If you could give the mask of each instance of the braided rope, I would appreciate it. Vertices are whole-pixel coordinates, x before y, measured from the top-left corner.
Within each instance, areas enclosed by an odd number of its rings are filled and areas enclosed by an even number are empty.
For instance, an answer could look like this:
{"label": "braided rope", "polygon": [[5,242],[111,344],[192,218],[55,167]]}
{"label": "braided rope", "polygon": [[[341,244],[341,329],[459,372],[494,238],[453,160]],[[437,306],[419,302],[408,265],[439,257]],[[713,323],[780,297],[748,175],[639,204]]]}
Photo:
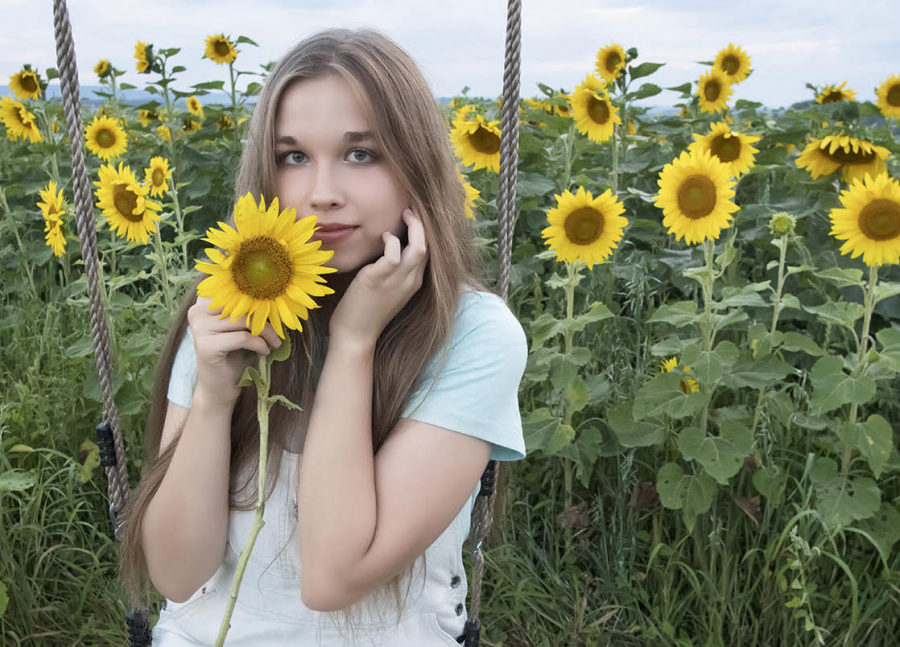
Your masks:
{"label": "braided rope", "polygon": [[55,36],[60,83],[73,160],[73,189],[77,228],[83,260],[88,279],[92,341],[103,397],[103,418],[108,420],[113,430],[116,464],[106,468],[108,483],[108,497],[111,503],[110,514],[118,537],[118,525],[115,517],[122,509],[129,495],[126,459],[117,409],[113,397],[112,383],[113,365],[106,314],[100,295],[96,232],[88,178],[82,145],[82,124],[80,108],[80,91],[71,26],[65,0],[53,0]]}
{"label": "braided rope", "polygon": [[[500,178],[498,199],[499,221],[499,276],[496,294],[507,300],[513,233],[515,222],[516,183],[518,163],[520,71],[521,37],[521,0],[509,0],[508,7],[501,116]],[[480,626],[478,619],[480,611],[484,562],[481,549],[483,536],[487,535],[493,523],[493,512],[496,490],[492,476],[489,496],[477,496],[473,511],[473,560],[472,597],[468,622]]]}

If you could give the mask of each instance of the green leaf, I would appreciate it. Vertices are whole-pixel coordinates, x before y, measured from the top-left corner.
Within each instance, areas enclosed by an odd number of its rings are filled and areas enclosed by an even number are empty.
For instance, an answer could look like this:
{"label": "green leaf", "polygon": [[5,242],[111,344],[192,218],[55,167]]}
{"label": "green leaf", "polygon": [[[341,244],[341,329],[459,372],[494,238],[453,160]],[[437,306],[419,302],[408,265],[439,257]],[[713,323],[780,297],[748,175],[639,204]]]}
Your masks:
{"label": "green leaf", "polygon": [[125,83],[124,82],[118,85],[120,90],[124,90],[137,89],[137,86],[131,85],[133,84]]}
{"label": "green leaf", "polygon": [[666,373],[655,376],[650,382],[643,385],[635,396],[632,410],[635,421],[664,414],[677,418],[685,417],[697,411],[705,402],[704,396],[699,392],[686,394],[681,390],[682,375],[675,373]]}
{"label": "green leaf", "polygon": [[171,73],[173,74],[180,73],[186,71],[186,67],[178,65],[172,68]]}
{"label": "green leaf", "polygon": [[842,527],[859,520],[866,519],[875,515],[880,506],[880,490],[875,482],[868,478],[851,478],[839,475],[836,461],[830,458],[817,457],[809,474],[816,494],[816,508],[823,517],[826,524],[832,527]]}
{"label": "green leaf", "polygon": [[678,92],[686,96],[690,96],[692,92],[692,84],[689,82],[677,86],[665,88],[668,90]]}
{"label": "green leaf", "polygon": [[13,469],[0,473],[0,492],[7,491],[23,491],[32,488],[36,482],[36,475],[29,471],[18,469]]}
{"label": "green leaf", "polygon": [[849,403],[864,404],[868,402],[874,397],[876,390],[876,384],[872,379],[865,376],[855,378],[843,372],[843,364],[841,358],[831,355],[820,357],[813,366],[810,372],[810,377],[813,387],[813,392],[810,402],[813,413],[818,414],[829,412]]}
{"label": "green leaf", "polygon": [[80,462],[77,475],[78,481],[82,484],[88,483],[91,479],[96,468],[100,467],[100,457],[99,448],[96,443],[90,440],[85,440],[80,446],[80,459],[82,453],[84,457]]}
{"label": "green leaf", "polygon": [[542,347],[547,340],[563,333],[564,329],[564,322],[558,319],[551,312],[546,312],[532,322],[531,327],[531,333],[532,341],[531,350],[535,350]]}
{"label": "green leaf", "polygon": [[549,363],[551,374],[550,378],[553,388],[560,390],[564,390],[578,376],[579,365],[575,359],[563,353],[557,353],[551,356]]}
{"label": "green leaf", "polygon": [[612,385],[604,375],[597,374],[588,376],[586,380],[588,392],[588,399],[590,404],[597,404],[606,400],[612,391]]}
{"label": "green leaf", "polygon": [[516,193],[522,198],[540,198],[553,193],[556,188],[555,183],[544,174],[532,172],[522,171],[518,173]]}
{"label": "green leaf", "polygon": [[635,101],[656,96],[662,92],[662,88],[652,83],[643,83],[639,89],[633,92],[629,92],[627,95],[627,100],[631,101]]}
{"label": "green leaf", "polygon": [[882,347],[879,356],[879,361],[889,368],[900,373],[900,330],[893,328],[887,328],[876,333],[876,337]]}
{"label": "green leaf", "polygon": [[686,348],[682,358],[683,365],[691,367],[691,372],[701,383],[711,384],[718,380],[726,369],[732,366],[739,356],[739,352],[736,346],[731,341],[724,341],[719,343],[713,351],[706,351],[692,352]]}
{"label": "green leaf", "polygon": [[662,304],[647,321],[647,323],[668,323],[677,327],[681,327],[699,322],[699,316],[697,313],[697,303],[693,301],[682,301],[671,304]]}
{"label": "green leaf", "polygon": [[795,332],[787,332],[783,334],[783,341],[781,346],[783,350],[791,352],[801,351],[813,356],[821,356],[826,353],[817,343],[808,336]]}
{"label": "green leaf", "polygon": [[838,428],[838,435],[844,443],[859,450],[867,459],[875,477],[879,478],[884,469],[893,447],[892,432],[892,427],[883,417],[877,414],[873,414],[864,422],[857,422],[853,424],[845,423]]}
{"label": "green leaf", "polygon": [[296,410],[303,410],[300,406],[294,403],[284,396],[280,394],[275,395],[267,397],[267,403],[269,410],[277,403],[281,404],[289,409]]}
{"label": "green leaf", "polygon": [[291,344],[290,337],[287,336],[281,340],[281,345],[277,348],[272,348],[267,358],[270,364],[274,362],[283,361],[289,358],[291,353]]}
{"label": "green leaf", "polygon": [[631,448],[656,445],[662,443],[666,436],[666,428],[655,419],[641,422],[635,421],[632,415],[632,402],[625,402],[607,411],[607,423],[613,431],[621,445]]}
{"label": "green leaf", "polygon": [[605,441],[598,427],[592,426],[586,426],[580,432],[576,440],[559,451],[558,455],[567,457],[575,463],[575,477],[587,489],[591,474],[598,459],[603,453]]}
{"label": "green leaf", "polygon": [[769,288],[769,281],[765,281],[760,283],[753,283],[741,288],[736,288],[724,287],[722,290],[722,299],[714,304],[715,310],[722,310],[726,308],[750,306],[755,307],[767,307],[768,304],[762,299],[758,293],[763,290]]}
{"label": "green leaf", "polygon": [[665,65],[665,63],[644,62],[636,66],[629,66],[628,70],[631,80],[637,79],[651,75]]}
{"label": "green leaf", "polygon": [[581,377],[577,376],[566,386],[566,399],[569,413],[573,414],[582,410],[589,403],[588,388],[586,382]]}
{"label": "green leaf", "polygon": [[0,580],[0,617],[1,619],[4,615],[8,605],[9,599],[6,585]]}
{"label": "green leaf", "polygon": [[752,481],[757,490],[768,499],[770,504],[775,508],[781,503],[787,482],[787,477],[778,466],[774,465],[770,467],[763,466],[757,469],[753,474]]}
{"label": "green leaf", "polygon": [[602,302],[594,301],[591,305],[591,309],[586,313],[573,317],[574,324],[572,326],[572,330],[576,332],[582,331],[588,324],[605,320],[615,316]]}
{"label": "green leaf", "polygon": [[900,282],[888,282],[880,281],[876,283],[874,293],[874,302],[877,303],[887,298],[900,294]]}
{"label": "green leaf", "polygon": [[244,370],[239,379],[237,386],[242,387],[254,385],[256,386],[258,393],[263,387],[263,381],[261,376],[256,368],[252,366],[247,366]]}
{"label": "green leaf", "polygon": [[558,418],[551,415],[548,409],[542,407],[532,412],[523,414],[522,423],[527,453],[538,450],[547,455],[553,455],[572,442],[575,434],[574,429],[569,425],[562,424]]}
{"label": "green leaf", "polygon": [[890,556],[895,543],[900,540],[900,513],[895,506],[887,502],[883,502],[877,513],[873,516],[859,523],[859,527],[869,533],[878,543],[877,547],[885,561]]}
{"label": "green leaf", "polygon": [[235,44],[247,43],[258,47],[258,44],[249,38],[245,36],[241,35],[237,39]]}
{"label": "green leaf", "polygon": [[720,483],[726,486],[729,478],[738,472],[742,467],[744,458],[749,455],[753,442],[753,435],[749,428],[734,421],[723,421],[720,436],[705,436],[698,427],[688,427],[678,435],[678,446],[685,458],[700,461],[706,472]]}
{"label": "green leaf", "polygon": [[697,515],[706,512],[711,506],[717,487],[716,482],[709,475],[702,473],[698,476],[685,474],[680,466],[675,463],[667,463],[659,470],[657,478],[657,489],[661,503],[666,508],[676,510],[683,510],[683,518],[689,532],[692,532]]}
{"label": "green leaf", "polygon": [[725,384],[733,388],[746,387],[757,389],[764,387],[770,387],[794,371],[793,367],[775,355],[768,355],[762,358],[754,360],[744,360],[737,363],[726,373],[723,380]]}
{"label": "green leaf", "polygon": [[831,302],[818,306],[802,306],[804,310],[818,316],[824,322],[840,325],[848,328],[853,329],[856,321],[863,317],[865,310],[863,305],[851,302]]}
{"label": "green leaf", "polygon": [[198,84],[194,84],[192,87],[199,90],[208,90],[212,89],[217,90],[224,90],[224,81],[220,80],[216,81],[203,82]]}
{"label": "green leaf", "polygon": [[855,268],[841,269],[843,268],[834,267],[815,273],[815,276],[824,279],[839,288],[854,286],[861,286],[862,283],[863,271]]}

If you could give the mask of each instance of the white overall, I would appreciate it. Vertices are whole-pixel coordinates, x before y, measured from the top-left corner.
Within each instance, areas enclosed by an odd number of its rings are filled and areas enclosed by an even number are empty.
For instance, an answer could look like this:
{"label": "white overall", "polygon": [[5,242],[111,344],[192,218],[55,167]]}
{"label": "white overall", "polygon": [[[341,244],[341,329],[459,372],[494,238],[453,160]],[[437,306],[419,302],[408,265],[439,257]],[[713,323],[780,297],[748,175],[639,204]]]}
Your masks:
{"label": "white overall", "polygon": [[[366,612],[357,632],[356,642],[347,642],[341,635],[329,614],[311,610],[303,605],[300,595],[300,560],[296,542],[297,521],[295,484],[302,455],[285,452],[276,486],[266,505],[264,515],[265,525],[259,534],[245,570],[225,644],[230,647],[258,647],[292,645],[343,647],[354,645],[396,647],[459,646],[467,618],[466,607],[467,584],[462,557],[463,532],[459,515],[426,551],[427,579],[422,587],[422,558],[418,559],[413,570],[405,612],[398,627],[388,609],[388,621],[380,621]],[[212,578],[183,604],[168,600],[152,633],[153,647],[176,647],[214,644],[223,618],[240,551],[245,547],[256,510],[230,512],[228,544],[223,562]],[[406,591],[409,578],[401,581],[401,594]]]}

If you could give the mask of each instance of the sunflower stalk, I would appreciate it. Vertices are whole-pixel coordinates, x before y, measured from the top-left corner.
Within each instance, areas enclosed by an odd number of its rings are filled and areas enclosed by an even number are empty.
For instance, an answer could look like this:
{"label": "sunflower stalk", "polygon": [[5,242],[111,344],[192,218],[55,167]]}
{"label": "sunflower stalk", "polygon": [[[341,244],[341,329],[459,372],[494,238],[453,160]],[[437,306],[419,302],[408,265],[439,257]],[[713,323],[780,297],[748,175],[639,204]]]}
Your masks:
{"label": "sunflower stalk", "polygon": [[173,303],[168,277],[167,266],[167,256],[163,247],[161,227],[157,225],[156,233],[153,237],[157,255],[158,266],[160,270],[160,280],[162,284],[166,307],[171,316],[174,314]]}
{"label": "sunflower stalk", "polygon": [[[704,314],[701,320],[701,328],[704,351],[708,352],[712,350],[715,334],[715,329],[713,322],[712,304],[715,275],[713,264],[714,248],[714,239],[707,239],[705,246],[706,273],[700,282],[703,294],[704,308]],[[701,413],[700,429],[705,437],[708,425],[709,409],[712,400],[711,394],[706,391],[712,387],[706,384],[701,384],[706,400]]]}
{"label": "sunflower stalk", "polygon": [[[11,213],[9,207],[5,192],[2,186],[0,186],[0,205],[2,205],[6,221],[10,223],[21,254],[24,256],[25,252],[25,248],[22,243],[18,230],[15,219]],[[28,281],[35,300],[40,300],[39,294],[36,289],[33,276],[32,268],[27,258],[22,257],[22,263],[25,268]]]}
{"label": "sunflower stalk", "polygon": [[237,148],[240,149],[240,136],[238,130],[238,124],[236,90],[236,75],[235,77],[233,62],[229,62],[229,68],[231,87],[231,103],[234,135]]}
{"label": "sunflower stalk", "polygon": [[[566,262],[567,272],[567,281],[565,286],[566,296],[566,324],[564,335],[565,354],[568,358],[572,356],[573,337],[574,333],[573,326],[574,297],[575,287],[581,280],[579,268],[580,264],[578,260],[574,263]],[[565,495],[564,510],[569,510],[572,506],[573,474],[572,460],[563,458]],[[571,405],[564,393],[563,399],[564,405],[564,421],[565,425],[571,425],[572,417]],[[565,547],[567,553],[571,547],[572,539],[572,527],[566,527],[566,542]]]}

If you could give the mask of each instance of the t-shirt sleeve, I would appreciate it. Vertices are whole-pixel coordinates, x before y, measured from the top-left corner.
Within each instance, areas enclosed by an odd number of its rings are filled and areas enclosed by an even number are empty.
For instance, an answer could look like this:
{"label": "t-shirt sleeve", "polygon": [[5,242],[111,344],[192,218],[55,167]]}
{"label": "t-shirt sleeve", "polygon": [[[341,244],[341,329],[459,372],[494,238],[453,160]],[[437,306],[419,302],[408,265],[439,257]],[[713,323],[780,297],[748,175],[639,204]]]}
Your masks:
{"label": "t-shirt sleeve", "polygon": [[[450,354],[443,372],[435,384],[430,370],[419,389],[415,391],[401,416],[439,426],[488,441],[493,444],[491,460],[512,461],[523,459],[526,455],[518,398],[518,390],[527,359],[527,341],[522,327],[503,301],[495,295],[477,293],[458,326],[450,346]],[[434,388],[428,392],[434,382]]]}
{"label": "t-shirt sleeve", "polygon": [[188,326],[182,340],[173,362],[167,395],[168,399],[177,404],[186,408],[190,408],[194,389],[196,385],[197,365],[194,344],[191,330]]}

